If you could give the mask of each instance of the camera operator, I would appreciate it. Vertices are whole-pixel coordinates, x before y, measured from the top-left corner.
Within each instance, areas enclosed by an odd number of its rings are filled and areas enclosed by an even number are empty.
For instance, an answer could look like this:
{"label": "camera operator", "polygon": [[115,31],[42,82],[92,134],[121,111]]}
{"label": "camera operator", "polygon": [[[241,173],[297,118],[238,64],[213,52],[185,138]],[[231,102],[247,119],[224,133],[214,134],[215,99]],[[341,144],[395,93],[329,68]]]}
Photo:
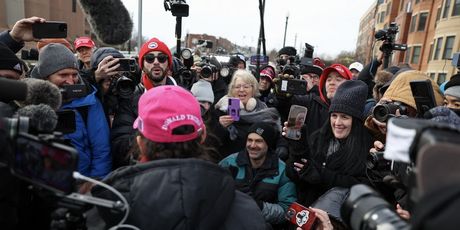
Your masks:
{"label": "camera operator", "polygon": [[266,66],[261,68],[260,72],[259,85],[260,96],[259,99],[265,103],[266,103],[268,107],[274,107],[276,104],[275,99],[276,101],[276,97],[273,93],[272,90],[274,86],[273,80],[276,76],[275,69],[273,66],[269,65]]}
{"label": "camera operator", "polygon": [[282,72],[285,66],[287,65],[291,65],[295,64],[294,61],[297,54],[297,50],[293,47],[288,46],[281,48],[278,52],[278,56],[276,60],[277,64],[277,68],[278,72]]}
{"label": "camera operator", "polygon": [[454,112],[459,116],[460,116],[460,73],[456,73],[458,74],[453,75],[450,79],[446,84],[444,88],[444,105]]}
{"label": "camera operator", "polygon": [[234,68],[237,69],[246,69],[246,58],[241,54],[236,54],[232,56],[231,56],[229,61],[229,65]]}
{"label": "camera operator", "polygon": [[177,84],[173,77],[168,75],[172,69],[173,61],[172,55],[166,44],[156,38],[153,38],[143,44],[139,52],[139,67],[142,71],[142,74],[140,82],[135,88],[134,93],[128,98],[119,100],[118,108],[115,114],[112,125],[111,136],[113,161],[113,169],[129,164],[129,153],[134,141],[135,131],[132,127],[134,121],[138,114],[138,102],[141,95],[147,91],[161,85],[177,85]]}
{"label": "camera operator", "polygon": [[321,75],[325,67],[325,65],[322,61],[322,60],[316,57],[317,58],[313,58],[313,65],[311,66],[306,66],[301,64],[300,69],[300,73],[302,77],[306,82],[307,80],[307,93],[310,94],[314,94],[318,96],[319,96],[319,90],[318,86],[319,82],[319,78]]}
{"label": "camera operator", "polygon": [[[95,95],[96,90],[90,86],[87,86],[78,74],[77,61],[74,55],[68,48],[61,44],[56,44],[52,43],[44,47],[40,54],[37,64],[31,73],[31,77],[46,80],[58,86],[64,92],[62,109],[70,109],[76,112],[75,120],[76,124],[75,132],[65,135],[66,138],[70,139],[73,146],[78,150],[79,156],[79,160],[78,171],[84,175],[96,178],[102,178],[110,172],[111,168],[111,161],[109,137],[109,129],[102,106]],[[79,86],[79,92],[87,91],[84,96],[74,98],[66,95],[70,95],[69,88]],[[87,90],[89,88],[93,89],[91,91]]]}

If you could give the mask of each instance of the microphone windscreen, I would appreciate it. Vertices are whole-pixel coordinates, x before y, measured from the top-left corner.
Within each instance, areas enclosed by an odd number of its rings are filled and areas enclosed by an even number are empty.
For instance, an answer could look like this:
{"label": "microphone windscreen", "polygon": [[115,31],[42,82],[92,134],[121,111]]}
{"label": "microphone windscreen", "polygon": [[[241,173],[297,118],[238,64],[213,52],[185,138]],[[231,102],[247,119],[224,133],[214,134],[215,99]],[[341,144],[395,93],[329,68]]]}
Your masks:
{"label": "microphone windscreen", "polygon": [[23,82],[17,80],[13,80],[0,77],[0,101],[7,102],[14,100],[18,100],[21,101],[26,99],[27,93],[27,85]]}
{"label": "microphone windscreen", "polygon": [[26,105],[37,105],[42,103],[48,105],[56,111],[61,107],[62,99],[61,93],[58,87],[51,82],[39,79],[31,78],[27,78],[20,80],[26,83],[28,87],[27,92],[27,96],[23,104]]}
{"label": "microphone windscreen", "polygon": [[29,123],[31,129],[40,133],[52,133],[57,125],[58,119],[57,115],[51,107],[45,104],[41,104],[37,105],[28,105],[24,107],[19,109],[17,112],[18,115],[21,116],[29,117]]}
{"label": "microphone windscreen", "polygon": [[83,10],[89,18],[89,23],[97,38],[104,43],[110,45],[117,45],[122,44],[131,38],[131,36],[133,25],[131,18],[127,10],[121,1],[122,0],[79,0],[80,4]]}

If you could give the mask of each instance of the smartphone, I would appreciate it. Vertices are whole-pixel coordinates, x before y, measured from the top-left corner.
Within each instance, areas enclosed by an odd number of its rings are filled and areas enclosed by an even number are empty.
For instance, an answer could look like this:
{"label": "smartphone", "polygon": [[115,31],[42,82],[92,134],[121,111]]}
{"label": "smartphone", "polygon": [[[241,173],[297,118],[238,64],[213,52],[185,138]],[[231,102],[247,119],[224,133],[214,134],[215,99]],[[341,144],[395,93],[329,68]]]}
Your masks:
{"label": "smartphone", "polygon": [[278,87],[280,92],[285,93],[289,93],[295,95],[303,95],[307,94],[307,81],[298,79],[283,79],[280,81],[278,81]]}
{"label": "smartphone", "polygon": [[290,222],[304,230],[308,230],[312,229],[312,227],[317,218],[316,213],[309,208],[307,208],[304,206],[296,202],[295,202],[291,204],[286,213],[286,217]]}
{"label": "smartphone", "polygon": [[411,91],[415,101],[417,109],[417,116],[419,117],[423,117],[426,112],[432,108],[434,108],[436,105],[433,88],[430,79],[425,79],[427,80],[415,80],[410,82]]}
{"label": "smartphone", "polygon": [[305,121],[308,109],[306,107],[297,105],[293,105],[290,107],[290,111],[288,116],[287,125],[286,129],[287,128],[285,137],[291,139],[295,140],[299,140],[301,137],[301,128]]}
{"label": "smartphone", "polygon": [[63,110],[56,112],[56,113],[58,117],[58,121],[56,126],[55,131],[60,132],[64,134],[69,134],[75,132],[76,128],[75,112],[72,110]]}
{"label": "smartphone", "polygon": [[75,186],[73,176],[73,172],[77,170],[78,154],[74,148],[54,142],[41,139],[36,136],[21,132],[17,136],[12,172],[14,175],[35,185],[52,191],[58,194],[69,194],[74,190]]}
{"label": "smartphone", "polygon": [[46,21],[48,22],[40,23],[36,23],[32,24],[32,29],[33,37],[38,39],[45,38],[66,38],[67,36],[67,24],[66,22],[58,21]]}
{"label": "smartphone", "polygon": [[228,115],[230,115],[233,119],[235,121],[239,121],[240,115],[239,117],[240,109],[240,99],[238,98],[229,98],[228,101]]}
{"label": "smartphone", "polygon": [[120,64],[119,67],[114,71],[132,72],[136,72],[136,60],[131,58],[118,58],[119,62],[117,63]]}

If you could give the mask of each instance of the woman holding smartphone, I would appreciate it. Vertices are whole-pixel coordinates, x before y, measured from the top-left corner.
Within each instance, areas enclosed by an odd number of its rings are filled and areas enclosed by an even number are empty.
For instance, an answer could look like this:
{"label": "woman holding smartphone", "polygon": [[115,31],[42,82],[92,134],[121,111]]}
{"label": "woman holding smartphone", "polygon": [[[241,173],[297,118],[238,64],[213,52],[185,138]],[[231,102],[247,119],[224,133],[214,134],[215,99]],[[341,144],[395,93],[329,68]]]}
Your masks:
{"label": "woman holding smartphone", "polygon": [[355,184],[361,183],[367,181],[366,172],[366,161],[369,150],[372,146],[372,139],[366,128],[364,127],[362,115],[367,95],[367,85],[361,81],[347,81],[342,84],[338,88],[335,96],[332,100],[327,121],[319,130],[312,134],[307,155],[303,155],[292,153],[287,162],[287,175],[295,182],[298,189],[298,194],[299,202],[308,206],[310,205],[325,192],[334,187],[343,187],[348,188]]}
{"label": "woman holding smartphone", "polygon": [[257,80],[248,70],[237,70],[234,74],[228,88],[228,93],[217,102],[215,106],[219,123],[215,129],[215,133],[220,139],[223,145],[218,149],[223,157],[241,150],[245,147],[247,131],[252,124],[256,122],[268,122],[277,127],[277,131],[281,131],[281,125],[279,113],[273,108],[268,108],[265,103],[258,99],[260,94]]}

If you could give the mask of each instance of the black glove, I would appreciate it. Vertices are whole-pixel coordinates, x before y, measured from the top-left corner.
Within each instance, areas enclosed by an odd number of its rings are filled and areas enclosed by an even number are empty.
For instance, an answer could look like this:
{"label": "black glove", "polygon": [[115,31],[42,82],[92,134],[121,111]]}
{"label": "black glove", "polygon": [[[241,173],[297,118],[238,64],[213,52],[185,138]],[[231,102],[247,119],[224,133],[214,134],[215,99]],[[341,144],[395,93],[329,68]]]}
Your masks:
{"label": "black glove", "polygon": [[276,155],[283,161],[286,161],[288,159],[289,155],[289,151],[287,147],[283,146],[278,146],[275,151]]}

